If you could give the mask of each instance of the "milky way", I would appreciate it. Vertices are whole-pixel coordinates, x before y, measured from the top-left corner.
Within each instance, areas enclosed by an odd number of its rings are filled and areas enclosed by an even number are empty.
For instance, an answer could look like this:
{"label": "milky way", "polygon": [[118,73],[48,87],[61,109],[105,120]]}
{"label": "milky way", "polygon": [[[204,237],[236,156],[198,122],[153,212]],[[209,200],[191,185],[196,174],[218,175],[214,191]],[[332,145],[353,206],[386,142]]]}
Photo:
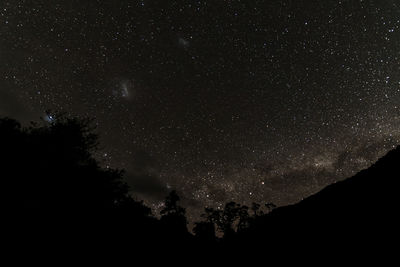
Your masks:
{"label": "milky way", "polygon": [[96,155],[105,167],[124,168],[133,194],[157,210],[168,191],[176,188],[191,217],[197,217],[204,206],[218,207],[231,200],[247,204],[273,202],[278,205],[293,203],[366,167],[398,143],[400,120],[399,106],[400,100],[400,4],[396,0],[312,1],[221,1],[126,1],[122,0],[106,1],[16,1],[2,0],[0,6],[0,115],[14,117],[25,122],[38,119],[55,120],[46,111],[63,112],[68,115],[94,118],[101,136],[101,149]]}

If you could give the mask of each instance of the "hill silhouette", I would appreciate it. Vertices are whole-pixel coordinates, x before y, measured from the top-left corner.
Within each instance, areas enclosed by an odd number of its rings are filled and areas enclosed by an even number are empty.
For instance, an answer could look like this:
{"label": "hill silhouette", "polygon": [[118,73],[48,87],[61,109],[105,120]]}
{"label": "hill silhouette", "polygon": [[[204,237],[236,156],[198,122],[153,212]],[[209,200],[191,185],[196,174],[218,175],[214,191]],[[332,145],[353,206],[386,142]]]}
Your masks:
{"label": "hill silhouette", "polygon": [[[160,220],[151,214],[151,210],[140,201],[135,200],[129,193],[128,187],[123,179],[124,171],[102,168],[93,155],[98,146],[98,137],[94,132],[89,120],[69,119],[59,115],[55,121],[23,127],[15,120],[7,118],[0,119],[0,169],[1,211],[5,229],[15,247],[39,248],[42,243],[64,245],[73,243],[75,247],[118,251],[138,255],[143,251],[173,255],[180,251],[181,255],[192,255],[210,258],[217,255],[224,260],[253,257],[267,252],[273,256],[299,254],[312,256],[318,253],[337,251],[352,253],[356,250],[375,254],[394,249],[398,236],[398,207],[400,168],[400,147],[392,150],[370,167],[347,179],[328,186],[319,192],[293,205],[276,208],[270,203],[265,206],[273,211],[264,214],[259,205],[254,202],[251,208],[232,202],[227,203],[223,210],[205,209],[205,221],[195,223],[194,236],[188,232],[184,207],[179,206],[179,195],[173,190],[166,198]],[[222,236],[216,237],[218,230]]]}
{"label": "hill silhouette", "polygon": [[275,251],[290,251],[308,255],[318,253],[338,253],[342,256],[347,253],[354,256],[355,251],[360,251],[374,255],[379,255],[383,252],[388,253],[393,250],[397,250],[398,231],[399,191],[400,167],[400,146],[385,155],[369,168],[361,171],[352,177],[328,186],[319,192],[293,205],[277,208],[265,215],[258,217],[247,230],[239,234],[233,244],[228,244],[229,248],[236,247],[240,244],[247,244],[246,251],[258,250],[260,243],[268,243],[263,247]]}

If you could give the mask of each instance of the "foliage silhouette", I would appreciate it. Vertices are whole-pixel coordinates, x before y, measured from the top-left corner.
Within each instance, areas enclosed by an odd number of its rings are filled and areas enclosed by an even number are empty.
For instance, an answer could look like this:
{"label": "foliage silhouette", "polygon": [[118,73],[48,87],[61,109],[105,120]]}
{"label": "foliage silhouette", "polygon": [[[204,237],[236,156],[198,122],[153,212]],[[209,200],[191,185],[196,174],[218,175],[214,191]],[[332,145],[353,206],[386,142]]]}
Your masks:
{"label": "foliage silhouette", "polygon": [[0,184],[2,200],[1,204],[3,215],[13,235],[13,239],[18,240],[17,235],[24,240],[43,240],[49,243],[62,244],[75,239],[84,244],[88,242],[93,245],[97,243],[121,244],[122,240],[133,238],[138,242],[153,242],[158,240],[156,233],[161,231],[160,222],[152,217],[151,209],[145,206],[143,202],[134,200],[129,194],[128,186],[123,180],[124,171],[102,168],[93,156],[98,146],[98,137],[95,133],[90,120],[68,118],[61,115],[51,123],[33,124],[28,127],[23,127],[15,120],[8,118],[0,118]]}
{"label": "foliage silhouette", "polygon": [[22,209],[26,211],[65,213],[93,212],[106,209],[116,209],[133,203],[128,194],[128,188],[122,179],[123,171],[108,169],[102,169],[92,155],[98,144],[98,136],[94,134],[89,121],[59,117],[56,123],[35,127],[22,128],[17,122],[10,119],[0,119],[0,139],[2,151],[1,157],[2,177],[2,188],[6,188],[8,206],[14,209]]}
{"label": "foliage silhouette", "polygon": [[197,238],[202,242],[207,242],[212,243],[216,241],[216,233],[215,224],[211,222],[207,221],[202,221],[204,222],[196,222],[194,227],[193,230],[194,233]]}
{"label": "foliage silhouette", "polygon": [[248,228],[250,224],[253,219],[261,214],[261,211],[258,211],[260,205],[255,203],[253,205],[257,206],[257,212],[251,217],[248,211],[250,209],[246,206],[234,202],[230,202],[225,205],[224,210],[216,210],[209,207],[205,209],[205,213],[201,216],[206,220],[199,227],[205,228],[207,224],[209,231],[211,229],[210,225],[214,226],[213,228],[219,231],[224,237],[226,239],[238,232],[242,231]]}
{"label": "foliage silhouette", "polygon": [[165,202],[165,207],[161,210],[160,214],[166,216],[170,215],[174,215],[185,216],[185,209],[178,205],[178,203],[180,200],[180,198],[175,190],[174,190],[170,192],[170,194],[166,197]]}
{"label": "foliage silhouette", "polygon": [[165,200],[165,207],[161,210],[160,214],[162,215],[161,220],[160,220],[165,228],[166,234],[172,233],[172,235],[178,235],[184,238],[188,234],[187,227],[187,220],[185,214],[185,209],[178,205],[180,198],[175,190],[172,190]]}
{"label": "foliage silhouette", "polygon": [[[285,253],[305,253],[309,251],[321,253],[328,248],[332,250],[339,241],[341,248],[351,250],[355,247],[376,253],[382,249],[391,250],[387,240],[397,241],[398,234],[398,202],[400,147],[394,149],[369,168],[352,177],[332,185],[294,205],[278,208],[272,203],[266,203],[263,211],[258,203],[252,203],[250,208],[234,202],[227,203],[223,209],[205,208],[204,221],[195,223],[194,236],[188,232],[185,209],[179,205],[180,199],[176,191],[172,191],[166,198],[160,219],[153,217],[150,208],[130,196],[128,186],[123,180],[124,171],[101,167],[92,154],[98,149],[98,138],[90,120],[73,119],[58,115],[49,122],[23,127],[15,120],[8,118],[0,118],[0,186],[2,214],[14,241],[25,240],[45,240],[50,244],[65,244],[71,240],[77,245],[97,247],[111,245],[119,249],[123,244],[137,252],[139,248],[170,253],[185,251],[190,254],[200,253],[214,255],[217,250],[220,255],[253,255],[260,250],[280,255],[284,249]],[[222,233],[222,238],[216,238],[216,232]],[[31,247],[38,244],[32,242]]]}

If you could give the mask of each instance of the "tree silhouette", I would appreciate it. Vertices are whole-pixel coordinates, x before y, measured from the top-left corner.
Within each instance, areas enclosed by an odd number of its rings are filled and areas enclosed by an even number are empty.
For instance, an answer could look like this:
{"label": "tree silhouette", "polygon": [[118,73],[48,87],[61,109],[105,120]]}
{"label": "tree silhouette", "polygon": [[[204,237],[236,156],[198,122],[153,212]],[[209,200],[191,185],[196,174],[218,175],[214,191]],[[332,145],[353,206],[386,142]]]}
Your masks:
{"label": "tree silhouette", "polygon": [[254,203],[253,201],[251,208],[253,214],[252,215],[253,217],[257,217],[263,215],[263,211],[260,209],[261,205],[257,203]]}
{"label": "tree silhouette", "polygon": [[[293,205],[278,208],[272,203],[266,203],[263,210],[256,202],[249,207],[233,202],[226,203],[223,209],[205,208],[204,221],[195,223],[194,229],[195,239],[187,230],[186,210],[180,204],[180,198],[175,190],[166,197],[160,220],[153,217],[150,208],[130,196],[128,186],[123,180],[124,171],[102,167],[93,155],[98,148],[98,137],[90,120],[69,118],[59,115],[45,122],[24,127],[18,122],[9,118],[0,118],[0,185],[2,221],[12,221],[5,229],[15,235],[19,234],[32,240],[51,240],[50,245],[58,238],[60,244],[69,239],[78,243],[86,239],[87,244],[103,244],[121,245],[125,239],[133,242],[129,246],[144,246],[175,252],[194,244],[195,252],[207,246],[209,252],[217,247],[231,255],[236,247],[253,255],[257,245],[268,240],[269,248],[278,244],[282,247],[291,244],[295,249],[302,248],[305,240],[313,240],[316,250],[323,244],[332,246],[334,240],[350,247],[360,246],[366,250],[376,244],[385,244],[383,237],[392,236],[397,229],[397,197],[400,148],[393,150],[371,167],[346,180],[330,185],[318,193]],[[223,234],[223,238],[216,238],[216,232]],[[370,200],[376,194],[380,197]]]}
{"label": "tree silhouette", "polygon": [[207,221],[202,221],[204,222],[196,222],[194,227],[193,230],[193,231],[195,235],[200,241],[204,243],[209,242],[215,242],[216,237],[215,228],[215,224],[211,222]]}
{"label": "tree silhouette", "polygon": [[248,212],[248,209],[250,209],[246,206],[240,206],[237,211],[238,215],[238,220],[237,231],[242,231],[248,228],[250,224],[250,216]]}
{"label": "tree silhouette", "polygon": [[241,231],[249,226],[249,219],[250,217],[248,213],[248,206],[243,206],[237,203],[233,202],[228,202],[225,206],[223,210],[216,210],[212,208],[205,208],[205,214],[202,215],[203,218],[205,218],[205,223],[211,224],[215,224],[219,232],[223,233],[225,239],[235,234],[236,230]]}
{"label": "tree silhouette", "polygon": [[274,203],[270,202],[269,202],[265,204],[266,209],[267,207],[268,212],[270,212],[277,207]]}
{"label": "tree silhouette", "polygon": [[165,207],[161,210],[160,214],[162,215],[161,220],[165,228],[168,233],[175,233],[180,235],[184,235],[188,234],[187,229],[187,220],[185,215],[186,211],[184,208],[178,205],[180,198],[175,190],[173,190],[168,195],[165,200]]}
{"label": "tree silhouette", "polygon": [[128,194],[128,187],[123,180],[123,171],[118,170],[101,168],[92,154],[98,148],[98,137],[95,133],[90,120],[82,119],[73,119],[60,116],[54,121],[40,126],[33,124],[28,127],[23,128],[17,121],[7,118],[0,119],[0,144],[2,151],[0,158],[0,165],[2,172],[1,184],[7,197],[4,205],[11,209],[34,210],[38,212],[55,213],[84,213],[123,208],[129,207],[140,209],[142,214],[148,213],[141,204],[134,201]]}
{"label": "tree silhouette", "polygon": [[165,205],[163,209],[161,210],[160,214],[163,215],[185,215],[185,209],[178,205],[178,203],[180,200],[180,198],[175,190],[174,190],[169,193],[165,200]]}

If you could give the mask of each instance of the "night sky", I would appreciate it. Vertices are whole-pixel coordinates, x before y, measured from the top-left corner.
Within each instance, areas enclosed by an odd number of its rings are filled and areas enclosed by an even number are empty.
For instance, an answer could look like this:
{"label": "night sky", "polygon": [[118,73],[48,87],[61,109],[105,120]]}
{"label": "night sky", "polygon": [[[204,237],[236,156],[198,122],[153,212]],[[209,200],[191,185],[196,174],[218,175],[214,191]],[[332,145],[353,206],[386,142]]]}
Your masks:
{"label": "night sky", "polygon": [[101,149],[95,154],[105,167],[126,169],[126,178],[134,195],[157,210],[170,190],[177,189],[191,218],[196,218],[204,206],[220,207],[231,200],[245,204],[273,202],[278,205],[294,203],[336,181],[343,179],[368,166],[399,142],[400,136],[400,4],[399,0],[307,1],[301,0],[263,1],[257,0],[215,1],[115,0],[111,1],[57,0],[16,1],[0,0],[0,116],[10,116],[22,121],[57,120],[56,115],[46,115],[45,111],[63,112],[68,115],[94,118],[101,136]]}

